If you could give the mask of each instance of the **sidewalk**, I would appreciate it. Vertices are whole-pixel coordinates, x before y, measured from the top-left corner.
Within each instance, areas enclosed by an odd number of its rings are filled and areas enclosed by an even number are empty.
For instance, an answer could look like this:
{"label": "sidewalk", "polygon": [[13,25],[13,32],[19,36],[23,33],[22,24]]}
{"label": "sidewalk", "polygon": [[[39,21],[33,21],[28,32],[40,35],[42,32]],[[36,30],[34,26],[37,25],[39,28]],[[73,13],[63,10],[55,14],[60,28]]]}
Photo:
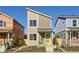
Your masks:
{"label": "sidewalk", "polygon": [[19,50],[27,46],[22,46],[20,47],[14,47],[10,49],[9,49],[4,53],[14,53]]}

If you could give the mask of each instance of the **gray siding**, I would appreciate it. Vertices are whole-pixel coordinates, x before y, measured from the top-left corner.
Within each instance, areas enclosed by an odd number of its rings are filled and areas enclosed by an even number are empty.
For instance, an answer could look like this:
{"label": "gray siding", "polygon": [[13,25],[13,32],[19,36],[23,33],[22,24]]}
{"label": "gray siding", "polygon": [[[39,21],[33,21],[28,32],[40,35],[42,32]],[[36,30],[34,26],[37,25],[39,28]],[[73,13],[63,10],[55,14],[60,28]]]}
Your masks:
{"label": "gray siding", "polygon": [[58,19],[58,21],[56,25],[56,32],[59,32],[65,29],[66,27],[66,20]]}
{"label": "gray siding", "polygon": [[79,27],[79,18],[67,18],[66,21],[66,27],[73,27],[73,20],[76,20],[77,22],[77,26],[75,27]]}
{"label": "gray siding", "polygon": [[51,25],[53,25],[49,23],[51,23],[51,19],[50,18],[39,15],[39,23],[38,27],[41,28],[52,28]]}

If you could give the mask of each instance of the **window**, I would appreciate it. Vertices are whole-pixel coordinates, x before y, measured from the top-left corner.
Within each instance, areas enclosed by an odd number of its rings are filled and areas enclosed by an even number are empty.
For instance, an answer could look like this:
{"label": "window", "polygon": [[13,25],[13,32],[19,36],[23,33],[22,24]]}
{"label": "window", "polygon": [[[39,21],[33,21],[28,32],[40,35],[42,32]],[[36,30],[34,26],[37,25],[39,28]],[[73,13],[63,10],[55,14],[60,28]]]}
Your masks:
{"label": "window", "polygon": [[30,20],[30,26],[36,26],[36,20]]}
{"label": "window", "polygon": [[4,21],[0,20],[0,27],[3,27],[3,22]]}
{"label": "window", "polygon": [[36,34],[30,34],[30,40],[36,40]]}
{"label": "window", "polygon": [[76,20],[73,20],[73,26],[76,26]]}
{"label": "window", "polygon": [[4,22],[4,27],[6,27],[6,22]]}
{"label": "window", "polygon": [[6,22],[5,22],[2,20],[0,20],[0,27],[6,27]]}
{"label": "window", "polygon": [[76,36],[74,31],[73,33],[72,31],[72,37],[75,37]]}
{"label": "window", "polygon": [[76,32],[72,32],[71,35],[73,37],[78,38],[78,33]]}

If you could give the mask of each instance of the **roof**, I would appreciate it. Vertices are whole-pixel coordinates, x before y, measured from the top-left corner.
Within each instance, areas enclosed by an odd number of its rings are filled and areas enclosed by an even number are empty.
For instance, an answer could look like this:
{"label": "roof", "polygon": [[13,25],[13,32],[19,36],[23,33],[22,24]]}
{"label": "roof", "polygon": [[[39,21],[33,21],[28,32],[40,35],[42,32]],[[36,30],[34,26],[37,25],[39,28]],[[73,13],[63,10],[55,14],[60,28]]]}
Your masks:
{"label": "roof", "polygon": [[18,21],[11,17],[6,14],[5,14],[1,12],[0,13],[1,14],[15,21],[24,28],[24,26],[18,22]]}
{"label": "roof", "polygon": [[52,29],[53,28],[38,28],[38,31],[41,32],[53,32]]}
{"label": "roof", "polygon": [[30,11],[41,15],[52,19],[52,17],[42,13],[32,9],[28,8],[25,8]]}
{"label": "roof", "polygon": [[18,20],[13,19],[14,21],[24,28],[24,26],[17,21]]}
{"label": "roof", "polygon": [[56,26],[58,19],[65,20],[67,19],[65,18],[79,18],[79,16],[58,16],[56,21],[55,26]]}

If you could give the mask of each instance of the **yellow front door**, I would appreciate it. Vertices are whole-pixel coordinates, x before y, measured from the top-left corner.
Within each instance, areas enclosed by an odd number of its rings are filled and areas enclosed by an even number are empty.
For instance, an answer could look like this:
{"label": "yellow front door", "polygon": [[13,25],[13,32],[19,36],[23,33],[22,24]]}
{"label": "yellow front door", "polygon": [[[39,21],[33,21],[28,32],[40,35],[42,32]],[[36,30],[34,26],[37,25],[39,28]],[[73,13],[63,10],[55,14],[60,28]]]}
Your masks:
{"label": "yellow front door", "polygon": [[45,36],[46,40],[46,44],[52,44],[51,35],[50,33],[45,33],[46,38]]}

